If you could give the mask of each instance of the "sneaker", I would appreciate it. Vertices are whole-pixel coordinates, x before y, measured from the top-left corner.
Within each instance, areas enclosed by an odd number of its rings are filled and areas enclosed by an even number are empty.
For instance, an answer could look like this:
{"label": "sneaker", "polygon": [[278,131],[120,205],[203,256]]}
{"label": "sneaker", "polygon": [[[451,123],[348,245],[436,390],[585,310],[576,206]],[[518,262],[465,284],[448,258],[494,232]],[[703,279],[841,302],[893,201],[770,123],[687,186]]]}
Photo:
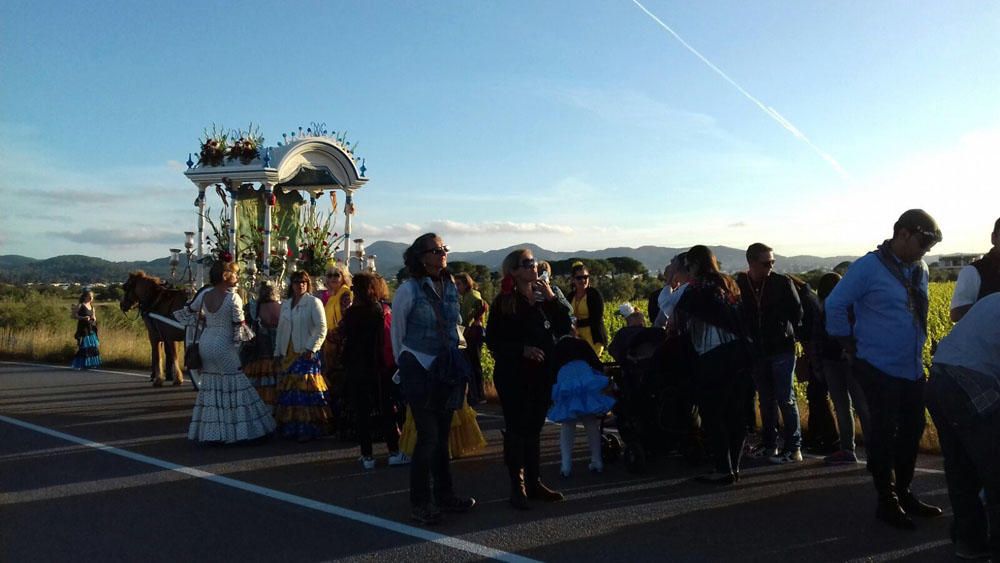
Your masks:
{"label": "sneaker", "polygon": [[441,512],[432,504],[429,503],[424,505],[414,506],[411,511],[411,518],[415,521],[423,525],[433,525],[441,522],[442,518]]}
{"label": "sneaker", "polygon": [[794,450],[787,450],[778,455],[772,456],[769,459],[770,463],[775,464],[782,464],[802,462],[803,460],[801,450],[796,449]]}
{"label": "sneaker", "polygon": [[477,504],[476,500],[472,497],[460,497],[452,495],[454,496],[447,497],[438,502],[437,505],[440,510],[445,512],[462,513],[467,512]]}
{"label": "sneaker", "polygon": [[856,456],[855,452],[848,450],[840,450],[824,458],[824,463],[827,465],[850,465],[859,463],[858,459]]}
{"label": "sneaker", "polygon": [[774,457],[778,455],[778,451],[776,447],[757,446],[753,448],[749,451],[747,455],[752,458],[769,458]]}
{"label": "sneaker", "polygon": [[360,461],[362,465],[365,470],[373,470],[375,467],[375,462],[374,458],[370,457],[360,457]]}
{"label": "sneaker", "polygon": [[411,462],[411,458],[404,453],[400,451],[390,455],[388,458],[388,466],[396,466],[407,465]]}

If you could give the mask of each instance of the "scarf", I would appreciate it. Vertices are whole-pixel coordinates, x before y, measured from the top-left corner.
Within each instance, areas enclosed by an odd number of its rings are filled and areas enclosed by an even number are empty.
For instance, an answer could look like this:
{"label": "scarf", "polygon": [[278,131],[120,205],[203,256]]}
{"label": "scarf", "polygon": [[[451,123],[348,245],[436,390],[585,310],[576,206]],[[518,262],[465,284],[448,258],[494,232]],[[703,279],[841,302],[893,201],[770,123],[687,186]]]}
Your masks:
{"label": "scarf", "polygon": [[879,260],[903,286],[907,294],[907,307],[913,317],[915,322],[925,335],[927,334],[927,321],[929,304],[928,295],[920,290],[920,283],[923,272],[921,267],[914,267],[908,280],[904,274],[901,263],[893,254],[890,248],[890,241],[886,240],[873,252]]}

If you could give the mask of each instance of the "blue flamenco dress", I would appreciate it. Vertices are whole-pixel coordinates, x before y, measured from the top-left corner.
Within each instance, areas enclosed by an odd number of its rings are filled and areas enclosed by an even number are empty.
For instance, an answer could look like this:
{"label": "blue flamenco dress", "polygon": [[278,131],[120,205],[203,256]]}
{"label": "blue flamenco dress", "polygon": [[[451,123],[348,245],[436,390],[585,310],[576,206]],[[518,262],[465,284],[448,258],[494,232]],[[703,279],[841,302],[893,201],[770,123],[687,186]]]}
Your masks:
{"label": "blue flamenco dress", "polygon": [[599,416],[608,413],[615,403],[615,399],[604,393],[610,382],[606,376],[592,368],[586,361],[575,360],[565,364],[558,372],[557,381],[552,390],[553,405],[546,416],[553,422],[567,422],[574,421],[586,416]]}
{"label": "blue flamenco dress", "polygon": [[77,311],[78,321],[75,335],[78,345],[77,352],[74,356],[70,366],[74,369],[83,370],[99,367],[101,363],[99,351],[99,341],[95,317],[93,311],[85,305],[81,305]]}

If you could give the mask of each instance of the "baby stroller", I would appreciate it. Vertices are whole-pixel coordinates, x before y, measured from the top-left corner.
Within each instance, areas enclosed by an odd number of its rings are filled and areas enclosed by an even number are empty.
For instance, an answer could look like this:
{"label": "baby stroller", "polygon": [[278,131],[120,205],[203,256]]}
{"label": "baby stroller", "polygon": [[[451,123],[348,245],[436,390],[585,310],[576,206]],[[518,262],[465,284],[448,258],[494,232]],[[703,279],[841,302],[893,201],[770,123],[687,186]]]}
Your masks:
{"label": "baby stroller", "polygon": [[678,452],[690,461],[698,461],[701,450],[698,428],[699,424],[691,387],[691,370],[694,353],[687,338],[679,337],[668,337],[666,332],[659,328],[645,328],[635,334],[626,346],[624,357],[620,358],[620,369],[611,373],[618,393],[618,401],[614,410],[624,447],[623,455],[627,468],[634,472],[642,472],[648,460],[660,453]]}

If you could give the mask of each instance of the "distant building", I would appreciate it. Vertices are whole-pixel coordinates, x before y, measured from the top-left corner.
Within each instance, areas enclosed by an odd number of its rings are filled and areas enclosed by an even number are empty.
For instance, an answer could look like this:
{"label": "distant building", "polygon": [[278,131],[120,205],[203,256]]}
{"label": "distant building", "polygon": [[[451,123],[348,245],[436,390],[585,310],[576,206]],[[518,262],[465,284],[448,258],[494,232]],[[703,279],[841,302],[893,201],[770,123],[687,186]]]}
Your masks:
{"label": "distant building", "polygon": [[951,272],[957,272],[963,267],[970,264],[976,260],[982,258],[983,254],[953,254],[949,255],[944,255],[940,256],[936,264],[939,269]]}

